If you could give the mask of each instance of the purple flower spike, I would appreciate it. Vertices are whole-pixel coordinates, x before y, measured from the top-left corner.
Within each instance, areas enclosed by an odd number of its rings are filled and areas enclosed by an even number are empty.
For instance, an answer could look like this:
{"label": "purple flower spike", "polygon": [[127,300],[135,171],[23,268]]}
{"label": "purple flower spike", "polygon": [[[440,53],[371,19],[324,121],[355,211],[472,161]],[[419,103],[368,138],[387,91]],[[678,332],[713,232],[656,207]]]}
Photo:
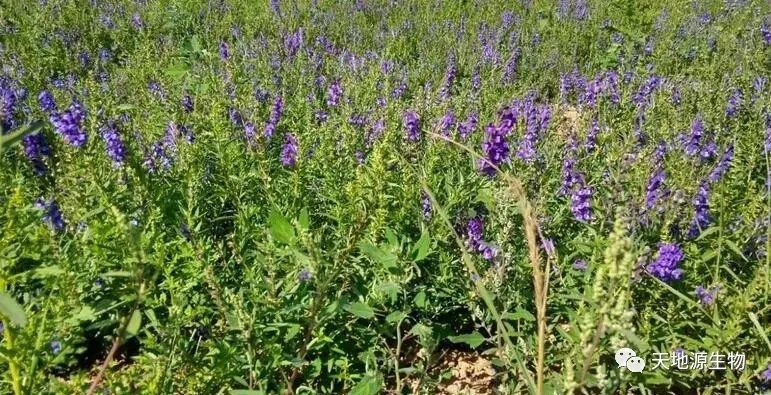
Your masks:
{"label": "purple flower spike", "polygon": [[660,243],[656,258],[647,268],[648,272],[663,281],[668,282],[678,280],[682,277],[683,271],[678,267],[684,258],[684,254],[678,245],[667,243]]}
{"label": "purple flower spike", "polygon": [[83,125],[86,115],[82,106],[78,101],[74,100],[66,111],[60,114],[54,112],[50,115],[50,119],[54,126],[55,130],[66,142],[74,147],[79,148],[83,147],[87,141],[87,137]]}
{"label": "purple flower spike", "polygon": [[293,167],[296,165],[296,161],[298,152],[298,143],[296,138],[291,132],[285,135],[285,140],[280,157],[282,164],[286,167]]}
{"label": "purple flower spike", "polygon": [[409,110],[404,113],[403,121],[405,130],[405,135],[408,140],[415,142],[420,140],[420,120],[418,116],[414,111]]}

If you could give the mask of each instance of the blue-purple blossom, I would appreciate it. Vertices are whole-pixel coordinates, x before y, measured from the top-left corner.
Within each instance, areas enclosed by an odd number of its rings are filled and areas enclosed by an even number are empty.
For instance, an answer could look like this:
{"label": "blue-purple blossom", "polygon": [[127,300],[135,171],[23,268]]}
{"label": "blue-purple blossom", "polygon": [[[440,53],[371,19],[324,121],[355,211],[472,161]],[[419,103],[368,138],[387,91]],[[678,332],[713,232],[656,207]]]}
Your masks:
{"label": "blue-purple blossom", "polygon": [[126,149],[119,132],[116,123],[110,119],[101,129],[101,134],[105,142],[107,155],[108,155],[116,167],[120,166],[124,163],[126,156]]}
{"label": "blue-purple blossom", "polygon": [[741,109],[743,102],[743,94],[740,89],[736,88],[732,92],[728,99],[725,113],[727,118],[732,118],[736,117]]}
{"label": "blue-purple blossom", "polygon": [[38,99],[38,103],[42,111],[46,113],[50,113],[56,110],[56,106],[55,99],[49,90],[44,90],[39,93]]}
{"label": "blue-purple blossom", "polygon": [[505,66],[502,80],[504,84],[509,84],[513,83],[516,77],[518,63],[521,51],[520,48],[516,48],[512,53]]}
{"label": "blue-purple blossom", "polygon": [[456,61],[454,56],[450,56],[447,68],[445,72],[443,84],[440,90],[440,97],[444,100],[448,99],[451,95],[452,86],[457,75],[457,66]]}
{"label": "blue-purple blossom", "polygon": [[439,130],[442,135],[446,137],[449,137],[453,128],[455,127],[455,123],[456,121],[454,112],[452,110],[448,110],[445,114],[441,119],[439,125]]}
{"label": "blue-purple blossom", "polygon": [[58,232],[64,229],[66,225],[57,203],[55,200],[46,201],[40,197],[35,203],[35,207],[43,212],[42,221],[50,225],[53,230]]}
{"label": "blue-purple blossom", "polygon": [[699,300],[701,304],[708,306],[713,304],[717,296],[718,290],[719,292],[719,287],[717,286],[706,288],[700,285],[695,288],[695,293]]}
{"label": "blue-purple blossom", "polygon": [[57,354],[61,352],[61,349],[62,347],[60,342],[56,340],[55,340],[50,343],[51,350],[53,354]]}
{"label": "blue-purple blossom", "polygon": [[425,191],[421,191],[421,207],[422,215],[424,220],[428,220],[431,218],[432,214],[432,206],[431,201],[428,195]]}
{"label": "blue-purple blossom", "polygon": [[654,172],[650,178],[646,187],[645,206],[646,210],[651,210],[655,208],[658,202],[668,194],[668,192],[664,186],[664,183],[666,178],[666,174],[663,168],[659,167]]}
{"label": "blue-purple blossom", "polygon": [[578,259],[573,262],[572,267],[576,270],[580,271],[584,271],[587,269],[588,265],[586,261],[582,259]]}
{"label": "blue-purple blossom", "polygon": [[588,185],[574,190],[571,196],[571,211],[576,219],[581,222],[590,222],[593,218],[591,203],[592,195],[592,189]]}
{"label": "blue-purple blossom", "polygon": [[593,152],[597,145],[597,138],[600,130],[598,118],[597,114],[595,114],[592,119],[590,128],[586,136],[586,140],[584,146],[587,152]]}
{"label": "blue-purple blossom", "polygon": [[692,156],[699,152],[701,145],[701,140],[703,136],[704,132],[704,127],[703,122],[700,116],[697,116],[694,120],[691,126],[691,133],[688,141],[685,147],[685,151],[688,155]]}
{"label": "blue-purple blossom", "polygon": [[299,281],[302,282],[308,282],[312,280],[312,273],[309,269],[305,268],[299,272],[298,277]]}
{"label": "blue-purple blossom", "polygon": [[51,149],[41,131],[25,136],[22,140],[25,155],[32,165],[37,175],[41,175],[45,173],[47,169],[43,159],[51,155]]}
{"label": "blue-purple blossom", "polygon": [[398,99],[402,97],[405,92],[407,88],[407,85],[405,81],[402,81],[398,86],[394,88],[392,92],[392,96],[394,99]]}
{"label": "blue-purple blossom", "polygon": [[251,122],[246,122],[244,125],[244,135],[247,142],[250,147],[254,147],[256,145],[256,141],[257,137],[256,134],[255,125]]}
{"label": "blue-purple blossom", "polygon": [[648,272],[663,281],[668,282],[678,280],[682,277],[683,271],[678,267],[684,258],[684,253],[677,244],[665,243],[660,243],[657,254],[656,259],[651,263],[647,267]]}
{"label": "blue-purple blossom", "polygon": [[222,61],[226,61],[230,58],[230,54],[229,47],[226,41],[225,42],[224,40],[220,42],[219,47],[219,54],[220,58]]}
{"label": "blue-purple blossom", "polygon": [[285,136],[285,141],[281,152],[280,159],[282,164],[286,167],[294,167],[296,163],[298,151],[298,143],[296,137],[291,133],[287,133]]}
{"label": "blue-purple blossom", "polygon": [[676,87],[675,86],[672,90],[671,100],[674,106],[677,107],[681,104],[682,100],[682,95],[680,89]]}
{"label": "blue-purple blossom", "polygon": [[281,117],[283,109],[283,100],[281,96],[276,96],[271,111],[269,119],[265,126],[263,134],[266,140],[271,138],[274,132]]}
{"label": "blue-purple blossom", "polygon": [[404,113],[403,122],[405,130],[405,136],[407,140],[415,142],[420,140],[420,120],[418,116],[414,111],[409,110]]}
{"label": "blue-purple blossom", "polygon": [[721,158],[711,172],[708,177],[709,183],[714,183],[720,180],[722,177],[728,170],[730,166],[733,159],[734,151],[734,146],[730,145],[726,150]]}
{"label": "blue-purple blossom", "polygon": [[709,212],[709,191],[708,184],[703,182],[699,186],[697,193],[692,202],[694,206],[694,216],[689,227],[688,234],[688,238],[695,238],[712,222],[712,218]]}
{"label": "blue-purple blossom", "polygon": [[507,140],[507,136],[510,129],[503,125],[496,126],[493,122],[485,127],[485,136],[482,143],[482,149],[484,154],[484,158],[479,160],[479,167],[481,172],[492,177],[495,173],[495,167],[498,167],[505,162],[509,161],[510,149]]}
{"label": "blue-purple blossom", "polygon": [[192,112],[194,107],[193,101],[192,97],[188,94],[185,94],[182,98],[182,106],[185,112],[188,113]]}
{"label": "blue-purple blossom", "polygon": [[343,92],[341,83],[339,79],[335,79],[330,85],[327,92],[327,105],[331,107],[338,106],[340,100],[342,96]]}
{"label": "blue-purple blossom", "polygon": [[760,32],[766,46],[771,46],[771,24],[764,22],[760,27]]}
{"label": "blue-purple blossom", "polygon": [[132,16],[132,24],[134,28],[138,30],[142,28],[143,24],[141,17],[138,13],[134,13]]}
{"label": "blue-purple blossom", "polygon": [[83,123],[85,119],[86,114],[82,106],[77,100],[73,100],[69,107],[60,114],[55,112],[51,113],[50,118],[56,132],[69,144],[77,148],[83,147],[87,141],[87,137]]}
{"label": "blue-purple blossom", "polygon": [[459,135],[461,139],[465,140],[473,133],[477,126],[478,120],[478,116],[476,112],[471,112],[466,120],[462,122],[458,125],[458,129]]}
{"label": "blue-purple blossom", "polygon": [[471,251],[480,253],[485,260],[492,260],[497,254],[497,248],[488,243],[483,240],[484,225],[484,221],[481,216],[476,216],[468,220],[466,227],[466,236],[467,240],[466,242],[468,247]]}

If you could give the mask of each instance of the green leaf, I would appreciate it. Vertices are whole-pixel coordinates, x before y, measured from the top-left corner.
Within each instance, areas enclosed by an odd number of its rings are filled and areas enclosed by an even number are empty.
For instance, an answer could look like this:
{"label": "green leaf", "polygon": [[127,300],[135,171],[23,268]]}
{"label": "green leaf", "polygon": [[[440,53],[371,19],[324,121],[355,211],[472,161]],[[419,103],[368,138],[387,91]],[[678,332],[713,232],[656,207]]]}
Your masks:
{"label": "green leaf", "polygon": [[295,234],[292,226],[285,216],[276,210],[273,210],[270,215],[268,221],[270,232],[273,238],[282,243],[289,244],[294,240]]}
{"label": "green leaf", "polygon": [[299,217],[298,222],[301,228],[305,229],[309,229],[310,223],[309,216],[307,208],[303,208],[300,213]]}
{"label": "green leaf", "polygon": [[348,305],[344,307],[345,310],[361,318],[369,319],[373,318],[375,314],[372,308],[364,303],[357,302]]}
{"label": "green leaf", "polygon": [[106,277],[131,277],[132,273],[128,271],[110,271],[105,273],[101,276]]}
{"label": "green leaf", "polygon": [[454,343],[464,343],[469,345],[470,347],[475,348],[482,344],[486,340],[483,335],[476,331],[474,332],[457,336],[451,336],[447,338]]}
{"label": "green leaf", "polygon": [[515,320],[522,319],[526,321],[537,321],[533,314],[521,308],[517,308],[514,313],[508,313],[504,314],[503,318],[510,320]]}
{"label": "green leaf", "polygon": [[38,268],[34,271],[34,276],[38,278],[55,277],[64,274],[65,272],[60,266],[56,265],[46,266]]}
{"label": "green leaf", "polygon": [[240,389],[236,390],[231,390],[230,394],[233,395],[265,395],[265,392],[258,390],[253,390]]}
{"label": "green leaf", "polygon": [[407,316],[407,314],[401,311],[395,311],[386,316],[386,321],[389,323],[395,323],[404,320]]}
{"label": "green leaf", "polygon": [[729,249],[730,249],[736,254],[741,257],[744,261],[748,261],[748,260],[744,255],[740,249],[733,241],[729,240],[725,240],[725,242]]}
{"label": "green leaf", "polygon": [[126,328],[126,339],[130,338],[134,336],[138,333],[141,326],[142,320],[142,316],[140,310],[134,310],[128,324]]}
{"label": "green leaf", "polygon": [[419,308],[425,308],[426,306],[426,294],[424,291],[420,291],[415,297],[413,303],[414,301],[415,306]]}
{"label": "green leaf", "polygon": [[349,394],[352,395],[375,395],[379,393],[382,388],[382,378],[379,376],[365,376],[360,382],[355,385]]}
{"label": "green leaf", "polygon": [[87,322],[95,320],[96,318],[95,310],[91,306],[86,305],[81,308],[79,312],[68,319],[67,322],[73,325],[77,325],[82,322]]}
{"label": "green leaf", "polygon": [[12,298],[8,295],[4,293],[0,293],[0,314],[6,317],[10,322],[19,326],[24,326],[26,323],[26,315],[22,307]]}
{"label": "green leaf", "polygon": [[376,262],[381,264],[385,269],[393,268],[397,266],[396,264],[398,257],[392,253],[385,251],[368,241],[364,240],[359,243],[359,247],[360,251],[366,255],[372,260]]}
{"label": "green leaf", "polygon": [[423,229],[420,239],[417,242],[413,249],[416,253],[414,260],[416,263],[422,260],[429,254],[430,244],[430,239],[429,234],[427,230]]}

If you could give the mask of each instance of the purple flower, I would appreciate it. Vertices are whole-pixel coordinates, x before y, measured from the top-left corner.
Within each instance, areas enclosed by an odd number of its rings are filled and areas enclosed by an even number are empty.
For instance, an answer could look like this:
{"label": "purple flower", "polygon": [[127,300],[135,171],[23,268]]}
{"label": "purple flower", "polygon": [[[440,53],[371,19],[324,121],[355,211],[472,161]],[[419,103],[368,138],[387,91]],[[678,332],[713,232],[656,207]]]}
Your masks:
{"label": "purple flower", "polygon": [[479,66],[475,66],[472,71],[471,80],[472,89],[474,92],[478,92],[480,90],[481,86],[481,77],[480,70]]}
{"label": "purple flower", "polygon": [[420,140],[420,120],[418,116],[414,111],[409,110],[404,113],[403,122],[405,130],[405,135],[408,140],[414,142]]}
{"label": "purple flower", "polygon": [[107,154],[113,162],[114,167],[118,167],[123,164],[126,157],[126,150],[116,125],[114,121],[110,120],[106,125],[102,127],[101,134],[106,144],[106,150]]}
{"label": "purple flower", "polygon": [[165,100],[165,92],[158,82],[153,80],[148,83],[148,88],[149,92],[161,100]]}
{"label": "purple flower", "polygon": [[229,47],[226,41],[224,41],[224,40],[220,42],[219,47],[219,54],[220,58],[222,61],[226,61],[229,59],[230,55],[229,51]]}
{"label": "purple flower", "polygon": [[281,16],[280,7],[280,0],[270,0],[270,6],[273,11],[276,15]]}
{"label": "purple flower", "polygon": [[513,83],[515,78],[516,78],[517,66],[521,51],[520,52],[520,48],[516,48],[512,53],[505,66],[503,76],[503,84],[509,84]]}
{"label": "purple flower", "polygon": [[471,112],[466,120],[462,122],[458,126],[458,131],[461,139],[466,140],[476,128],[478,120],[478,116],[476,112]]}
{"label": "purple flower", "polygon": [[398,99],[402,97],[405,92],[407,88],[407,86],[406,82],[402,81],[392,92],[392,96],[394,99]]}
{"label": "purple flower", "polygon": [[228,111],[228,115],[230,122],[234,124],[234,126],[239,127],[243,126],[243,119],[241,113],[235,108],[231,107]]}
{"label": "purple flower", "polygon": [[456,61],[454,56],[450,56],[444,78],[444,82],[440,90],[440,97],[444,100],[448,99],[451,95],[451,89],[454,81],[457,75],[457,68]]}
{"label": "purple flower", "polygon": [[55,100],[52,94],[48,90],[44,90],[39,94],[38,98],[38,102],[40,107],[42,111],[46,113],[50,113],[56,110],[56,105]]}
{"label": "purple flower", "polygon": [[633,96],[633,100],[638,107],[638,108],[643,109],[649,105],[653,94],[661,85],[661,79],[655,75],[651,75],[639,88],[637,92]]}
{"label": "purple flower", "polygon": [[704,133],[704,126],[701,117],[697,116],[694,120],[691,126],[691,132],[690,137],[685,148],[686,153],[691,156],[695,155],[699,151],[701,144],[701,140]]}
{"label": "purple flower", "polygon": [[586,0],[576,0],[574,11],[574,18],[579,21],[584,20],[588,18],[588,4],[587,6]]}
{"label": "purple flower", "polygon": [[282,114],[283,108],[283,100],[281,96],[276,96],[273,104],[268,122],[266,124],[263,134],[266,140],[271,138],[280,119]]}
{"label": "purple flower", "polygon": [[342,96],[343,92],[340,80],[336,78],[330,85],[328,89],[327,96],[327,105],[331,107],[337,107]]}
{"label": "purple flower", "polygon": [[483,240],[484,225],[484,221],[481,216],[475,216],[468,221],[466,227],[466,235],[467,239],[466,244],[471,251],[481,253],[484,259],[491,260],[497,255],[497,248],[488,243]]}
{"label": "purple flower", "polygon": [[584,187],[574,190],[571,196],[571,210],[577,221],[584,222],[590,222],[593,218],[591,203],[592,196],[592,192],[591,188],[587,186],[582,186]]}
{"label": "purple flower", "polygon": [[479,160],[479,167],[481,172],[491,177],[495,174],[495,167],[499,166],[505,162],[509,161],[510,150],[509,145],[506,139],[509,129],[502,125],[500,126],[490,123],[485,129],[485,136],[482,143],[482,148],[485,158]]}
{"label": "purple flower", "polygon": [[193,101],[192,97],[188,94],[185,94],[182,99],[182,105],[185,112],[188,113],[192,112],[194,107]]}
{"label": "purple flower", "polygon": [[305,268],[299,272],[298,277],[299,281],[302,282],[308,282],[312,280],[312,273],[309,269]]}
{"label": "purple flower", "polygon": [[28,159],[31,163],[37,175],[41,175],[45,173],[47,169],[44,162],[44,158],[51,155],[51,149],[46,140],[44,135],[40,132],[25,136],[22,141],[25,154]]}
{"label": "purple flower", "polygon": [[766,46],[767,46],[771,45],[771,25],[770,25],[766,22],[765,22],[760,26],[760,30],[761,36],[762,36]]}
{"label": "purple flower", "polygon": [[574,269],[580,271],[584,271],[587,269],[588,265],[586,261],[582,259],[578,259],[574,261],[572,265]]}
{"label": "purple flower", "polygon": [[696,195],[693,200],[695,213],[690,225],[688,233],[688,238],[695,238],[712,222],[712,218],[709,212],[709,193],[708,184],[703,182],[700,185]]}
{"label": "purple flower", "polygon": [[143,24],[141,17],[138,13],[134,13],[132,16],[132,24],[134,28],[138,30],[142,28]]}
{"label": "purple flower", "polygon": [[728,118],[732,118],[736,117],[742,106],[743,99],[743,95],[741,89],[735,88],[732,92],[728,99],[727,105],[725,113]]}
{"label": "purple flower", "polygon": [[256,144],[256,132],[254,124],[251,122],[246,122],[244,125],[244,135],[247,142],[250,147],[254,147]]}
{"label": "purple flower", "polygon": [[598,118],[597,114],[595,114],[592,119],[591,126],[586,136],[586,141],[584,146],[588,152],[593,152],[596,147],[597,139],[600,130]]}
{"label": "purple flower", "polygon": [[647,210],[653,209],[656,205],[667,193],[666,189],[663,187],[666,176],[665,171],[659,166],[654,172],[648,181],[646,189],[645,206]]}
{"label": "purple flower", "polygon": [[55,340],[50,343],[51,350],[53,354],[57,354],[62,351],[61,350],[62,347],[60,342],[56,340]]}
{"label": "purple flower", "polygon": [[556,249],[553,240],[548,238],[542,240],[542,246],[544,250],[550,258],[554,258],[556,253]]}
{"label": "purple flower", "polygon": [[51,113],[50,120],[54,126],[55,131],[69,144],[77,148],[83,147],[87,141],[87,136],[83,126],[86,115],[82,106],[77,100],[73,100],[68,109],[60,114],[55,112]]}
{"label": "purple flower", "polygon": [[713,304],[717,296],[719,290],[719,286],[715,286],[708,289],[700,285],[695,288],[695,293],[699,300],[701,304],[709,306]]}
{"label": "purple flower", "polygon": [[303,30],[299,29],[294,33],[287,35],[284,39],[284,46],[286,50],[287,57],[290,58],[294,57],[297,52],[302,45],[303,41]]}
{"label": "purple flower", "polygon": [[298,143],[296,137],[291,133],[287,133],[285,136],[285,141],[281,152],[280,159],[282,163],[285,167],[294,167],[296,164],[297,155],[298,151]]}
{"label": "purple flower", "polygon": [[722,177],[728,170],[730,166],[733,159],[734,151],[734,146],[730,145],[726,150],[720,160],[710,173],[708,179],[710,183],[714,183],[720,180]]}
{"label": "purple flower", "polygon": [[455,125],[455,115],[452,110],[448,110],[445,114],[441,119],[439,125],[439,129],[441,134],[446,137],[450,136],[451,132]]}
{"label": "purple flower", "polygon": [[35,202],[35,207],[42,211],[43,211],[43,215],[42,220],[50,225],[54,231],[58,232],[64,229],[66,225],[58,205],[56,201],[52,199],[48,202],[47,202],[41,198]]}
{"label": "purple flower", "polygon": [[[764,384],[764,385],[768,386],[771,382],[771,364],[767,365],[767,369],[762,372],[761,371],[760,377]],[[768,42],[771,42],[771,39],[767,39]]]}
{"label": "purple flower", "polygon": [[678,280],[682,277],[683,271],[678,267],[684,258],[684,254],[678,245],[667,243],[660,243],[657,254],[656,259],[647,266],[647,271],[661,280],[667,282]]}
{"label": "purple flower", "polygon": [[428,220],[431,218],[432,214],[432,206],[431,201],[428,195],[425,191],[421,191],[421,201],[422,215],[424,220]]}

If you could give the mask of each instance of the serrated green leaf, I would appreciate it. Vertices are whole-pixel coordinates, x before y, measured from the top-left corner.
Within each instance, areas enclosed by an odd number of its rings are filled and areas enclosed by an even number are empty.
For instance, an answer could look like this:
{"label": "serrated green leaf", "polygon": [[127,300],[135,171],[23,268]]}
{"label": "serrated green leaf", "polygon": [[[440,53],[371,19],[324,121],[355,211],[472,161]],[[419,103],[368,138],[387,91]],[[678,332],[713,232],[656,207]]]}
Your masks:
{"label": "serrated green leaf", "polygon": [[372,308],[364,303],[357,302],[348,305],[344,307],[345,310],[361,318],[369,319],[373,318],[375,314]]}
{"label": "serrated green leaf", "polygon": [[308,212],[307,208],[303,208],[300,213],[298,220],[298,222],[301,228],[305,229],[309,229],[310,223],[309,215]]}
{"label": "serrated green leaf", "polygon": [[375,395],[379,393],[382,388],[382,378],[379,376],[365,376],[361,381],[354,386],[349,395]]}
{"label": "serrated green leaf", "polygon": [[485,337],[475,330],[474,332],[457,336],[451,336],[447,338],[454,343],[464,343],[469,345],[470,347],[475,348],[482,344],[486,340]]}
{"label": "serrated green leaf", "polygon": [[24,326],[27,322],[25,313],[21,305],[20,305],[12,298],[8,295],[4,293],[0,293],[0,315],[4,316],[12,323],[19,326]]}
{"label": "serrated green leaf", "polygon": [[291,244],[294,239],[295,235],[294,229],[286,217],[276,210],[271,212],[268,221],[269,229],[273,238],[282,243]]}
{"label": "serrated green leaf", "polygon": [[366,255],[372,260],[380,264],[387,269],[397,267],[396,263],[398,259],[397,256],[389,252],[385,251],[368,241],[364,240],[359,243],[359,247],[360,251]]}
{"label": "serrated green leaf", "polygon": [[405,312],[399,311],[394,311],[386,316],[386,321],[389,323],[395,323],[401,321],[406,318],[407,314]]}

